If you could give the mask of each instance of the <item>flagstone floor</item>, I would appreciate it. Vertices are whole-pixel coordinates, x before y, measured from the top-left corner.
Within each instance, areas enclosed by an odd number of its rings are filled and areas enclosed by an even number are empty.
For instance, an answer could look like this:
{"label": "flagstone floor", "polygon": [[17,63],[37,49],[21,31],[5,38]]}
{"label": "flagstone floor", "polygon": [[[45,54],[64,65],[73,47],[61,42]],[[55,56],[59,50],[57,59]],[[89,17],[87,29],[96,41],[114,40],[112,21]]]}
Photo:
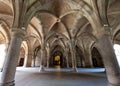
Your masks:
{"label": "flagstone floor", "polygon": [[44,72],[39,72],[39,68],[28,68],[18,67],[17,70],[15,79],[16,85],[14,86],[107,86],[107,82],[108,83],[106,78],[105,69],[103,68],[78,68],[78,71],[76,72],[72,72],[70,68],[66,69],[57,69],[51,68],[47,69],[46,68]]}

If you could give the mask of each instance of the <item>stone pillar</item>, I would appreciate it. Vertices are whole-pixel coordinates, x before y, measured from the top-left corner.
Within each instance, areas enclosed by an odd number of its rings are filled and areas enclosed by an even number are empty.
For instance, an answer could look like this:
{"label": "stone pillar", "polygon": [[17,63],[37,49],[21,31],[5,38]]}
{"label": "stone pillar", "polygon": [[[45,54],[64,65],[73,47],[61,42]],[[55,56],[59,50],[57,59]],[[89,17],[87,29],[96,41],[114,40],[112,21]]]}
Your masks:
{"label": "stone pillar", "polygon": [[69,68],[68,56],[66,56],[67,64],[67,68]]}
{"label": "stone pillar", "polygon": [[49,68],[49,57],[47,55],[47,68]]}
{"label": "stone pillar", "polygon": [[86,52],[84,52],[85,58],[85,67],[89,68],[92,67],[93,67],[92,62],[92,60],[90,51],[87,51],[90,49],[84,51]]}
{"label": "stone pillar", "polygon": [[68,56],[68,50],[66,48],[66,54],[65,52],[66,56],[67,68],[69,68]]}
{"label": "stone pillar", "polygon": [[71,39],[70,44],[71,51],[72,57],[72,68],[73,72],[77,72],[76,64],[76,60],[75,49],[75,40],[73,39]]}
{"label": "stone pillar", "polygon": [[28,55],[26,55],[24,63],[24,67],[31,67],[33,54],[31,53],[33,52],[28,52]]}
{"label": "stone pillar", "polygon": [[105,68],[106,68],[107,77],[109,82],[110,86],[120,86],[120,70],[118,69],[120,69],[115,55],[112,43],[108,35],[102,35],[98,37],[98,44],[97,45],[100,50],[100,54],[101,53]]}
{"label": "stone pillar", "polygon": [[50,50],[48,46],[47,51],[47,68],[49,68],[49,62],[50,54]]}
{"label": "stone pillar", "polygon": [[14,86],[15,84],[14,78],[15,76],[16,68],[19,56],[21,44],[25,35],[25,31],[21,29],[17,28],[14,28],[16,29],[12,31],[12,35],[9,48],[6,56],[4,67],[1,78],[0,82],[0,86]]}
{"label": "stone pillar", "polygon": [[40,66],[40,70],[38,71],[44,71],[44,63],[43,65],[44,61],[43,63],[44,60],[43,60],[45,57],[45,51],[43,46],[41,49],[41,53]]}

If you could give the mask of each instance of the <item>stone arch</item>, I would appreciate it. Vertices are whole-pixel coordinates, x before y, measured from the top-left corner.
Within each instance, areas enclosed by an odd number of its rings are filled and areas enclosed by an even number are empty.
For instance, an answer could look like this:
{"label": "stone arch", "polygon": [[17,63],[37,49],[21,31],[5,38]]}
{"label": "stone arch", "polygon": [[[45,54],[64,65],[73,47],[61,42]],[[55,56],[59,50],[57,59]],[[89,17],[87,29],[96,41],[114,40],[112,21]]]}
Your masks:
{"label": "stone arch", "polygon": [[97,39],[92,33],[86,32],[82,32],[84,33],[79,34],[76,40],[76,44],[81,47],[83,48],[81,50],[83,51],[84,61],[84,67],[92,67],[92,62],[91,51],[91,47],[97,40]]}
{"label": "stone arch", "polygon": [[[70,13],[72,13],[77,11],[77,12],[80,12],[81,11],[83,12],[83,16],[85,16],[91,24],[93,26],[93,28],[96,31],[96,27],[94,27],[94,25],[92,23],[97,22],[97,24],[100,24],[100,23],[98,23],[99,18],[98,17],[96,17],[93,15],[94,12],[93,11],[89,5],[85,3],[84,1],[80,1],[79,4],[81,4],[78,6],[78,3],[74,2],[75,5],[77,5],[78,7],[75,8],[74,9],[72,9],[72,12],[70,12]],[[28,12],[27,12],[26,16],[28,16],[29,15],[29,18],[26,19],[28,23],[32,19],[32,17],[36,15],[37,12],[41,13],[40,12],[48,12],[49,13],[49,11],[46,10],[46,9],[42,9],[42,6],[40,4],[37,4],[37,2],[36,3],[35,2],[33,6],[32,5]],[[32,9],[34,8],[34,6],[37,7],[37,10]],[[26,24],[25,26],[27,26]],[[29,11],[31,11],[29,12]],[[68,13],[69,14],[69,12]],[[36,5],[35,4],[36,4]],[[74,11],[73,11],[74,10]],[[95,19],[96,18],[96,19]],[[95,19],[95,20],[94,19]]]}
{"label": "stone arch", "polygon": [[23,41],[21,45],[19,58],[18,61],[18,66],[22,66],[26,67],[28,65],[27,62],[29,61],[28,56],[28,51],[29,53],[28,48],[29,50],[27,41]]}
{"label": "stone arch", "polygon": [[[24,39],[25,42],[26,40],[28,48],[28,52],[25,60],[26,61],[25,64],[27,67],[34,66],[35,66],[34,63],[35,65],[36,57],[38,56],[34,55],[34,54],[36,47],[41,46],[41,39],[38,35],[37,33],[29,33],[29,35],[26,35],[26,37]],[[37,66],[38,66],[38,65],[37,64]]]}
{"label": "stone arch", "polygon": [[96,47],[93,47],[91,53],[92,53],[92,57],[93,67],[104,67],[103,60],[102,62],[102,57],[100,53]]}
{"label": "stone arch", "polygon": [[2,9],[0,9],[0,13],[2,13],[8,15],[13,16],[13,13],[12,6],[10,6],[10,3],[5,2],[7,1],[0,1],[0,5]]}
{"label": "stone arch", "polygon": [[46,43],[51,42],[52,39],[54,38],[59,39],[63,39],[64,41],[68,41],[69,39],[67,36],[61,33],[58,33],[52,32],[46,37],[45,41]]}
{"label": "stone arch", "polygon": [[9,42],[11,38],[10,29],[7,23],[8,22],[3,21],[5,20],[0,20],[0,31],[3,35],[5,40],[5,43],[9,43]]}
{"label": "stone arch", "polygon": [[[32,27],[36,31],[36,33],[33,33],[31,35],[35,36],[36,38],[42,39],[43,36],[41,29],[40,29],[41,27],[37,27],[37,25],[34,25],[34,23],[33,22],[35,22],[36,23],[37,20],[35,17],[31,21],[29,25],[30,25],[30,27]],[[38,22],[37,23],[39,24]],[[40,26],[40,25],[39,26]],[[39,29],[38,29],[39,28]],[[39,29],[40,29],[40,30]],[[28,31],[29,32],[29,31]]]}
{"label": "stone arch", "polygon": [[79,68],[80,67],[84,67],[85,66],[85,62],[83,61],[85,61],[83,53],[82,49],[81,51],[82,48],[79,48],[79,46],[74,47],[76,48],[76,60],[77,58],[76,62],[76,66]]}
{"label": "stone arch", "polygon": [[21,47],[20,52],[18,63],[18,66],[24,66],[25,55],[25,51],[27,51],[23,48],[25,47]]}
{"label": "stone arch", "polygon": [[[24,65],[22,66],[27,67],[28,65],[28,60],[29,62],[28,55],[29,50],[27,49],[29,49],[27,41],[24,40],[21,45],[22,49],[23,47],[25,51],[24,60]],[[21,52],[21,51],[20,50],[20,52]]]}
{"label": "stone arch", "polygon": [[41,46],[39,44],[37,47],[36,46],[34,50],[33,53],[34,51],[33,58],[33,67],[40,66],[40,57],[41,59],[40,55],[37,54],[42,54],[40,52]]}
{"label": "stone arch", "polygon": [[67,65],[65,56],[64,52],[65,52],[63,48],[59,45],[54,45],[52,49],[50,51],[50,55],[49,62],[51,63],[48,65],[54,67],[54,60],[55,56],[60,56],[60,62],[61,60],[60,67],[66,67]]}

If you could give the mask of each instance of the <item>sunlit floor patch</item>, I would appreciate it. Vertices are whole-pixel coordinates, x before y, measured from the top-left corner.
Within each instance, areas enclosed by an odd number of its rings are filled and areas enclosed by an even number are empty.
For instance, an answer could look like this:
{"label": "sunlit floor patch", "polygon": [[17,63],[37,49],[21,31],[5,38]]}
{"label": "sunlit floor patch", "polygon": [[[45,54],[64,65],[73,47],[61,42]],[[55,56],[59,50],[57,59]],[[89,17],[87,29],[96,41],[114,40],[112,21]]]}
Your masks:
{"label": "sunlit floor patch", "polygon": [[[77,71],[78,73],[83,72],[105,72],[105,68],[77,68]],[[72,72],[72,68],[63,68],[58,67],[54,68],[45,68],[45,72]],[[31,68],[18,67],[17,66],[17,70],[27,71],[32,72],[39,72],[39,67],[34,68],[33,66],[33,68],[29,67]]]}
{"label": "sunlit floor patch", "polygon": [[[105,72],[105,68],[77,68],[77,71],[78,73],[83,72]],[[72,72],[72,68],[61,68],[58,67],[54,68],[45,68],[45,72]],[[39,67],[34,68],[33,66],[33,68],[29,67],[31,68],[18,67],[17,66],[17,70],[18,70],[22,71],[20,70],[24,71],[35,72],[39,72]]]}

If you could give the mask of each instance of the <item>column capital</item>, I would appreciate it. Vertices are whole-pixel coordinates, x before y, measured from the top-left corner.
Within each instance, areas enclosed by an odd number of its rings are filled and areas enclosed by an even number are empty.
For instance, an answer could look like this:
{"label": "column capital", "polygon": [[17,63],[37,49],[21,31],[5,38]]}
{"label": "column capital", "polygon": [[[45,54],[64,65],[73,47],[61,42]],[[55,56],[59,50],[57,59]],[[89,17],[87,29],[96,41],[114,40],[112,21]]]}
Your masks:
{"label": "column capital", "polygon": [[68,41],[68,45],[72,45],[70,46],[75,45],[75,39],[71,38],[73,39],[71,39]]}
{"label": "column capital", "polygon": [[109,36],[110,38],[111,34],[110,28],[112,28],[110,26],[104,26],[99,28],[102,29],[98,32],[94,33],[94,35],[98,38],[100,38],[104,36]]}
{"label": "column capital", "polygon": [[108,26],[104,26],[105,31],[106,35],[111,35],[111,29],[110,28],[112,27]]}
{"label": "column capital", "polygon": [[24,38],[24,37],[26,33],[25,28],[24,30],[24,26],[23,28],[12,28],[12,31],[11,29],[13,37],[17,37]]}

